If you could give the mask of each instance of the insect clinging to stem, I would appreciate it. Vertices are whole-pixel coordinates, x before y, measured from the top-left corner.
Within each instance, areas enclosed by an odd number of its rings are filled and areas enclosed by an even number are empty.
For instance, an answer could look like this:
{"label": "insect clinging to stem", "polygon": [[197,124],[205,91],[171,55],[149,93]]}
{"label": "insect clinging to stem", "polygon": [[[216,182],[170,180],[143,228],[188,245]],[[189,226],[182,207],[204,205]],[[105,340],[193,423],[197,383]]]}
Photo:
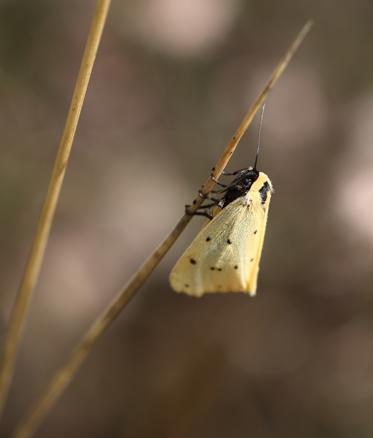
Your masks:
{"label": "insect clinging to stem", "polygon": [[[258,273],[265,233],[269,206],[273,189],[271,181],[266,174],[257,170],[264,110],[263,104],[259,126],[258,141],[254,166],[223,174],[235,177],[228,185],[215,181],[221,188],[212,193],[222,195],[220,199],[209,197],[210,203],[202,206],[193,214],[208,216],[211,221],[205,225],[179,259],[170,273],[170,284],[175,291],[198,297],[211,292],[244,292],[252,296],[256,295]],[[211,215],[205,210],[213,209]]]}

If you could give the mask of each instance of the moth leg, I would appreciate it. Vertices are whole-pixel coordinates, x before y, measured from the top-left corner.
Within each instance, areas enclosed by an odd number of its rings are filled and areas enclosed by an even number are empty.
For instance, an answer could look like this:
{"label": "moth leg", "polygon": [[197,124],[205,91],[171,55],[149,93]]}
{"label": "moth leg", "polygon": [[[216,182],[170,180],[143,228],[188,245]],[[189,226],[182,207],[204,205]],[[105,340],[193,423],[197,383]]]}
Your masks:
{"label": "moth leg", "polygon": [[247,170],[247,168],[243,168],[233,172],[229,172],[223,171],[222,174],[224,176],[233,176],[238,174],[243,171]]}
{"label": "moth leg", "polygon": [[211,174],[210,176],[211,178],[215,183],[216,184],[220,186],[221,187],[226,188],[229,186],[225,184],[224,184],[220,182],[219,182],[217,178]]}
{"label": "moth leg", "polygon": [[[195,211],[192,211],[190,205],[186,205],[185,208],[185,212],[187,215],[194,216],[203,216],[209,218],[210,220],[213,219],[213,216],[207,212],[205,211],[199,211],[202,209],[206,208],[210,208],[209,206],[203,207],[201,207]],[[215,202],[213,205],[216,206]]]}
{"label": "moth leg", "polygon": [[211,190],[210,194],[211,193],[216,194],[221,194],[226,192],[227,190],[227,188],[223,188],[225,189],[215,190]]}
{"label": "moth leg", "polygon": [[210,198],[213,202],[211,202],[211,203],[200,206],[199,209],[206,209],[210,208],[215,207],[219,204],[220,200],[217,200]]}
{"label": "moth leg", "polygon": [[214,202],[214,206],[215,205],[221,200],[216,198],[215,198],[211,196],[209,195],[211,194],[204,194],[200,189],[199,191],[199,195],[201,198],[205,200],[208,199]]}
{"label": "moth leg", "polygon": [[210,191],[209,194],[207,194],[203,193],[202,189],[199,189],[198,193],[199,197],[203,199],[204,200],[208,199],[212,200],[216,202],[220,201],[219,200],[215,198],[210,196],[210,193],[218,193],[215,191]]}
{"label": "moth leg", "polygon": [[210,221],[211,220],[213,219],[213,216],[210,214],[206,212],[201,212],[197,211],[192,214],[192,215],[201,216],[207,217]]}

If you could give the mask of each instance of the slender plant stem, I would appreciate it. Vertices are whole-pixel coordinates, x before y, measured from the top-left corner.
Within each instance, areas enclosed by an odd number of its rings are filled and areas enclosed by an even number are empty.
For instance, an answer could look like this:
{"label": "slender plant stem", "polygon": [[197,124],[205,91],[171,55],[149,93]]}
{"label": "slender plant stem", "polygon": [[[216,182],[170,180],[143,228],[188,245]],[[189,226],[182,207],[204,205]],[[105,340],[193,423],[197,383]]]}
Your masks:
{"label": "slender plant stem", "polygon": [[38,279],[55,211],[62,185],[71,149],[82,107],[104,25],[111,0],[98,0],[82,60],[65,125],[51,177],[48,189],[41,212],[33,242],[20,284],[16,300],[11,312],[10,320],[6,337],[2,361],[0,365],[0,416],[3,411],[12,379],[24,321],[32,294]]}
{"label": "slender plant stem", "polygon": [[[100,337],[117,317],[130,301],[138,290],[156,267],[190,221],[192,216],[185,214],[166,238],[148,258],[115,298],[90,327],[65,364],[52,378],[47,387],[35,404],[28,415],[15,432],[15,438],[28,438],[32,436],[38,426],[51,409],[54,404],[61,395],[74,376],[80,366]],[[272,75],[263,90],[259,95],[245,116],[239,127],[216,164],[212,175],[210,175],[203,187],[204,193],[209,193],[215,184],[212,177],[219,177],[227,164],[237,145],[273,86],[285,69],[293,55],[310,29],[312,22],[307,22],[286,53],[284,57],[275,69]],[[197,198],[193,206],[194,212],[202,204],[202,198]]]}

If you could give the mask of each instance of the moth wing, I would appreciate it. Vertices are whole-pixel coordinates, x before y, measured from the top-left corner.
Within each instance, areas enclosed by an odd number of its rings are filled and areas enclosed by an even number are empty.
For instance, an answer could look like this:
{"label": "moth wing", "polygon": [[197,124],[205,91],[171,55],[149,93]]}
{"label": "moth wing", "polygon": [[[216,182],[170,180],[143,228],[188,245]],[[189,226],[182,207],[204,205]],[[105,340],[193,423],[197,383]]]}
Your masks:
{"label": "moth wing", "polygon": [[[250,269],[247,270],[246,282],[247,286],[247,290],[253,297],[256,293],[257,285],[257,279],[259,271],[259,263],[260,263],[263,246],[266,228],[270,198],[269,197],[267,202],[263,205],[260,201],[253,204],[253,223],[255,224],[255,228],[254,232],[257,237],[254,242],[254,246],[255,252],[252,258],[251,256],[249,262]],[[250,242],[247,243],[250,245]]]}
{"label": "moth wing", "polygon": [[259,261],[263,243],[267,211],[263,207],[258,196],[253,197],[250,193],[232,202],[219,213],[201,230],[173,268],[170,275],[170,282],[173,289],[178,292],[183,292],[190,295],[199,296],[209,292],[247,292],[254,296],[256,289],[256,284]]}

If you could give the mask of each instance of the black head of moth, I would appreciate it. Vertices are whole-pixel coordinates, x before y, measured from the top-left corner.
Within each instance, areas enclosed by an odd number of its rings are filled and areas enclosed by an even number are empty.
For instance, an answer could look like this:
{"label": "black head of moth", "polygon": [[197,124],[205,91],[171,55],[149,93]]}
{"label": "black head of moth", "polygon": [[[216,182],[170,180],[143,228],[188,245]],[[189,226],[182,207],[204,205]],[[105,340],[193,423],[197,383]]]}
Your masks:
{"label": "black head of moth", "polygon": [[240,170],[237,174],[233,180],[228,186],[225,193],[224,197],[220,200],[219,205],[222,208],[226,207],[230,203],[238,198],[243,196],[247,194],[253,184],[259,176],[259,172],[251,167]]}

